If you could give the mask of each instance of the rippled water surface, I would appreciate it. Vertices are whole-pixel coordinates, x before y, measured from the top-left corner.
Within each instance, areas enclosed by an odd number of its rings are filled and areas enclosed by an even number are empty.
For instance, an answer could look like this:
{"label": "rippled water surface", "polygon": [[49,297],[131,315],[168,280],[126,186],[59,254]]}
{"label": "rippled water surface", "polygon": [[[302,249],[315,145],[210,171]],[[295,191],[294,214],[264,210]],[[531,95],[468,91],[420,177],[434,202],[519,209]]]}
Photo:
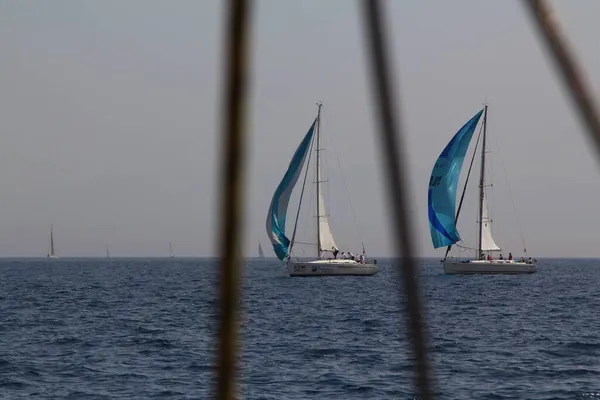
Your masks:
{"label": "rippled water surface", "polygon": [[[210,398],[216,313],[215,260],[204,259],[146,260],[6,260],[0,261],[0,399],[203,399]],[[440,399],[600,399],[600,260],[541,260],[539,273],[527,276],[445,276],[435,259],[422,262],[432,361]],[[389,260],[379,260],[383,271],[373,277],[288,278],[278,261],[248,261],[244,283],[240,372],[240,394],[247,399],[413,399],[412,372],[396,278]]]}

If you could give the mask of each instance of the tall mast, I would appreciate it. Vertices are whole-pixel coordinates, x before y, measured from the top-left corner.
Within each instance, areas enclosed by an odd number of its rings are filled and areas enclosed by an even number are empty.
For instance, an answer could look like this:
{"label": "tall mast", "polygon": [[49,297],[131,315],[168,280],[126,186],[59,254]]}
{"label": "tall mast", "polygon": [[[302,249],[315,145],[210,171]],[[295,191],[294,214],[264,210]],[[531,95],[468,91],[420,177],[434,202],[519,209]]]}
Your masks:
{"label": "tall mast", "polygon": [[479,191],[479,222],[478,220],[479,228],[478,249],[477,258],[480,259],[482,252],[482,246],[483,212],[483,207],[485,188],[485,164],[486,142],[487,118],[487,112],[488,108],[487,103],[484,108],[483,129],[483,136],[481,152],[481,165]]}
{"label": "tall mast", "polygon": [[321,252],[320,243],[320,220],[321,216],[320,203],[319,201],[320,197],[321,182],[320,163],[320,115],[321,111],[322,103],[317,103],[318,107],[317,123],[316,140],[316,202],[316,214],[317,242],[317,259],[320,259]]}

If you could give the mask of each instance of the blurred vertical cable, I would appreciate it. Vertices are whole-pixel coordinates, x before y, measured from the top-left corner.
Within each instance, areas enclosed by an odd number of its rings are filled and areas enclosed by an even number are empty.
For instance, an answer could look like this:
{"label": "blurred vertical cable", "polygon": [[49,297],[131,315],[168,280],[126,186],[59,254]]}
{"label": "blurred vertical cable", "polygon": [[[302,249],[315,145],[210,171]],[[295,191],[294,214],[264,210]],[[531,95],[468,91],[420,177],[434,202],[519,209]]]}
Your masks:
{"label": "blurred vertical cable", "polygon": [[382,14],[380,1],[376,0],[362,0],[368,56],[370,62],[372,82],[380,127],[380,145],[384,161],[384,168],[387,180],[388,198],[392,212],[392,219],[396,243],[401,257],[398,268],[404,285],[404,293],[406,297],[406,307],[407,323],[416,364],[416,382],[420,400],[433,399],[433,389],[428,366],[427,347],[427,339],[421,310],[419,282],[416,272],[416,262],[413,239],[414,235],[408,214],[409,188],[405,164],[402,158],[403,150],[399,120],[393,93],[394,83],[392,79],[388,47]]}
{"label": "blurred vertical cable", "polygon": [[225,50],[224,99],[222,114],[222,147],[220,175],[221,189],[220,201],[221,207],[221,230],[219,238],[219,248],[221,257],[219,282],[220,290],[220,303],[217,363],[217,382],[216,395],[218,399],[228,400],[236,398],[236,364],[238,309],[240,278],[240,268],[242,261],[243,205],[245,177],[244,175],[246,156],[245,116],[247,105],[248,68],[249,48],[250,14],[251,1],[239,0],[228,0]]}
{"label": "blurred vertical cable", "polygon": [[538,29],[541,36],[550,52],[558,72],[561,76],[574,104],[577,108],[587,130],[596,147],[596,152],[600,157],[600,121],[591,91],[585,81],[582,70],[579,66],[565,36],[561,31],[558,19],[546,0],[525,0],[525,5]]}

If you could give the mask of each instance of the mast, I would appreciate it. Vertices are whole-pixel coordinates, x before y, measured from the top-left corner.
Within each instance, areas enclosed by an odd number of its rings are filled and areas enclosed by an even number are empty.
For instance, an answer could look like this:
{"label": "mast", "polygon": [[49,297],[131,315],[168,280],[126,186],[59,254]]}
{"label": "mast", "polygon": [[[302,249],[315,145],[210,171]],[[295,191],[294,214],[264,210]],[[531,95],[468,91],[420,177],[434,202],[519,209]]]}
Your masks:
{"label": "mast", "polygon": [[483,134],[481,154],[481,163],[479,191],[479,220],[478,222],[479,226],[478,233],[479,231],[478,245],[477,260],[481,257],[482,252],[483,216],[483,206],[485,190],[485,158],[486,148],[487,114],[488,107],[486,103],[484,109],[483,130]]}
{"label": "mast", "polygon": [[320,222],[321,214],[319,198],[320,198],[321,181],[320,166],[320,115],[321,111],[322,103],[317,103],[318,107],[317,121],[316,142],[316,185],[317,183],[316,192],[316,214],[317,242],[317,259],[320,259],[321,252],[320,243]]}

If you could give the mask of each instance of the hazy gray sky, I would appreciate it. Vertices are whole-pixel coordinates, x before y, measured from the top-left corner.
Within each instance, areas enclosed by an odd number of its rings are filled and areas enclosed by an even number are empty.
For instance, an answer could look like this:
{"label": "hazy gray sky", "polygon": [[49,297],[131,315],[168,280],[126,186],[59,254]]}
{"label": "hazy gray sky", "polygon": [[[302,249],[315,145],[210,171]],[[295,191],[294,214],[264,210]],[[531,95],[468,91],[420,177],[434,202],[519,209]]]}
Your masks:
{"label": "hazy gray sky", "polygon": [[[220,1],[179,0],[174,3],[155,0],[63,0],[26,2],[9,0],[0,2],[0,256],[43,256],[48,248],[49,224],[54,223],[59,256],[100,256],[108,243],[114,256],[167,256],[169,240],[178,255],[213,255],[218,222],[216,214],[219,116],[224,10]],[[426,203],[427,184],[433,163],[451,136],[488,101],[490,108],[489,126],[495,187],[489,196],[496,240],[501,247],[518,255],[521,239],[500,160],[501,155],[530,254],[542,256],[600,256],[597,231],[600,184],[598,163],[562,90],[519,1],[396,1],[387,3],[408,153],[404,155],[410,166],[415,233],[421,256],[436,256],[430,243]],[[358,2],[345,0],[257,1],[254,18],[250,127],[252,140],[248,180],[247,253],[255,254],[258,241],[272,255],[263,224],[271,197],[299,141],[316,115],[315,101],[324,101],[324,134],[333,138],[367,249],[371,254],[390,255],[389,228],[364,55],[363,35]],[[600,1],[557,2],[556,7],[596,89],[600,56],[598,49]],[[343,187],[331,172],[332,227],[340,248],[360,249]],[[474,193],[469,197],[460,231],[464,239],[474,243],[476,211]]]}

